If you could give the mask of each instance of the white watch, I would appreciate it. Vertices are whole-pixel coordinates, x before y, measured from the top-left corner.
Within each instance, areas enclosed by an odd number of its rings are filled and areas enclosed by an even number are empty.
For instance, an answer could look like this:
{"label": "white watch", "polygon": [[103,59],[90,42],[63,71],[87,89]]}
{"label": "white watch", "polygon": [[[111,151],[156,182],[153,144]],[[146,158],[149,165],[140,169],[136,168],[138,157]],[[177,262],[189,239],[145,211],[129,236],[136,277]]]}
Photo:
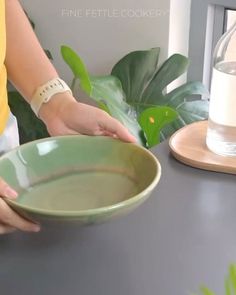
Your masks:
{"label": "white watch", "polygon": [[37,117],[39,112],[39,111],[43,103],[47,103],[52,97],[54,95],[58,93],[62,93],[68,91],[72,94],[72,92],[68,85],[67,86],[66,82],[59,78],[55,78],[37,88],[31,100],[30,105]]}

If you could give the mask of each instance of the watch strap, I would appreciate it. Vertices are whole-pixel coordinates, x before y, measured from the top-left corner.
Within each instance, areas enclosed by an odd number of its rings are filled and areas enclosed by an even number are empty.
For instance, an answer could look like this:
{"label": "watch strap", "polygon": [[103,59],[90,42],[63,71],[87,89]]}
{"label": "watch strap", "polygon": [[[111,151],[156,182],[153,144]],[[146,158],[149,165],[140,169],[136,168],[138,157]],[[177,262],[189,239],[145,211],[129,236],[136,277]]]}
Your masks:
{"label": "watch strap", "polygon": [[37,88],[31,100],[30,105],[37,117],[39,112],[39,111],[43,103],[47,103],[54,95],[58,93],[62,93],[68,91],[72,94],[72,92],[68,85],[67,86],[66,82],[59,78],[55,78]]}

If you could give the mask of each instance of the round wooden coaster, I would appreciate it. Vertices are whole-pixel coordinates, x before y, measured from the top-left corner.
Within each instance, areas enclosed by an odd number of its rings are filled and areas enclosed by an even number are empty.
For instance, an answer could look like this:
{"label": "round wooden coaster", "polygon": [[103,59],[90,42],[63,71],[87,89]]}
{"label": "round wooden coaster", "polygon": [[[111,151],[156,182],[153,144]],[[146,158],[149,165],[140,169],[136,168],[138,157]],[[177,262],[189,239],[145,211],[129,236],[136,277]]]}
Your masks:
{"label": "round wooden coaster", "polygon": [[236,157],[231,157],[221,156],[216,154],[212,152],[207,148],[206,143],[207,121],[201,121],[190,124],[184,127],[173,134],[169,141],[171,152],[176,159],[190,166],[206,170],[228,173],[232,174],[236,174]]}

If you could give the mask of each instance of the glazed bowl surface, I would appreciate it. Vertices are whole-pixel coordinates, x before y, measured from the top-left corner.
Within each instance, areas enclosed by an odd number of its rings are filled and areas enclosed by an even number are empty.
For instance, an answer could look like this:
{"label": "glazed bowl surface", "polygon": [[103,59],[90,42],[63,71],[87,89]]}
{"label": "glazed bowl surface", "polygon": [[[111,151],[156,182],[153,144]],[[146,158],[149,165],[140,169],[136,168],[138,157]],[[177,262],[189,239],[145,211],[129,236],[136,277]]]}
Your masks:
{"label": "glazed bowl surface", "polygon": [[161,175],[161,167],[157,158],[149,151],[135,144],[126,143],[108,137],[98,136],[87,136],[62,136],[47,138],[24,144],[0,157],[0,176],[12,186],[19,194],[18,198],[14,201],[6,199],[9,205],[22,216],[40,223],[49,220],[68,222],[74,221],[81,225],[103,222],[128,213],[147,199],[158,183]]}

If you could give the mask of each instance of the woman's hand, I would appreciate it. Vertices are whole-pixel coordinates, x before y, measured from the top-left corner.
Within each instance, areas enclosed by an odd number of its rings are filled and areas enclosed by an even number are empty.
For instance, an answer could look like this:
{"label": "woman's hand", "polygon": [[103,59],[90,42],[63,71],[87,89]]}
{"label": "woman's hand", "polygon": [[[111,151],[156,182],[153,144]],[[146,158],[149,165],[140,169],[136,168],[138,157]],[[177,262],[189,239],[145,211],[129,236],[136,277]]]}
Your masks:
{"label": "woman's hand", "polygon": [[18,229],[23,231],[30,232],[38,232],[40,229],[39,225],[33,223],[27,220],[26,220],[20,216],[8,206],[8,205],[4,200],[4,198],[15,199],[16,199],[17,195],[17,194],[12,188],[8,186],[6,182],[0,178],[0,235],[13,232]]}
{"label": "woman's hand", "polygon": [[120,122],[113,118],[108,114],[104,111],[98,108],[85,104],[77,102],[74,97],[68,93],[56,94],[47,104],[43,104],[39,112],[39,115],[46,125],[49,133],[53,136],[57,135],[72,134],[101,135],[109,136],[117,138],[127,142],[136,142],[135,137],[129,133],[129,132]]}

